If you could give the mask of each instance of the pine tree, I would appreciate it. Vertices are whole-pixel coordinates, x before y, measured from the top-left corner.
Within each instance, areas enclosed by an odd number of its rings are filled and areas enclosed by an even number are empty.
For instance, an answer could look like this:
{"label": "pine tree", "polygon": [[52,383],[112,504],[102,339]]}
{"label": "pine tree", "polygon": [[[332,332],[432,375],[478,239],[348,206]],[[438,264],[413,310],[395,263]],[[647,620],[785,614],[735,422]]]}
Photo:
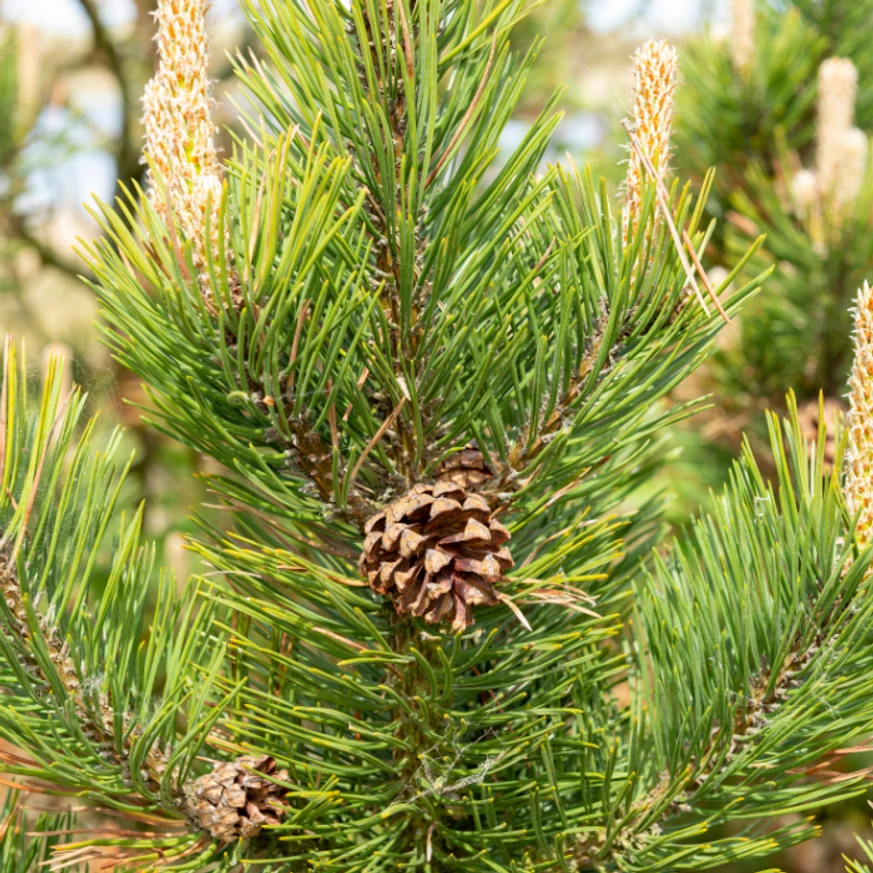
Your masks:
{"label": "pine tree", "polygon": [[[707,254],[727,268],[763,232],[768,240],[751,263],[751,275],[773,266],[767,292],[750,305],[698,381],[697,389],[713,392],[718,398],[704,431],[722,445],[739,446],[744,430],[762,461],[769,443],[763,409],[783,409],[786,388],[795,392],[805,433],[811,438],[818,426],[820,391],[825,395],[824,413],[830,422],[839,411],[851,362],[850,309],[858,289],[866,279],[871,253],[870,217],[873,197],[868,138],[873,119],[873,68],[858,33],[873,21],[873,5],[866,0],[776,4],[755,0],[733,0],[731,34],[718,46],[710,38],[690,47],[685,86],[680,93],[677,152],[679,167],[694,179],[717,167],[716,196],[710,200],[710,214],[726,219],[713,237]],[[719,458],[718,447],[697,442],[696,451],[704,457]],[[832,464],[835,447],[832,433],[826,459]]]}
{"label": "pine tree", "polygon": [[731,193],[745,185],[745,173],[750,163],[759,162],[771,169],[780,137],[786,138],[789,147],[796,150],[808,149],[814,141],[815,71],[826,53],[825,41],[793,2],[777,5],[764,0],[731,0],[732,23],[727,38],[719,39],[706,35],[691,42],[683,58],[683,73],[687,86],[680,91],[680,109],[676,135],[678,168],[693,179],[701,179],[711,167],[717,167],[716,197],[710,200],[710,209],[722,215],[728,209]]}
{"label": "pine tree", "polygon": [[[858,287],[863,283],[872,253],[869,232],[873,201],[867,133],[854,125],[859,73],[849,58],[831,58],[822,63],[818,73],[817,130],[815,152],[806,159],[784,149],[771,176],[758,164],[752,164],[747,171],[748,190],[733,193],[733,231],[728,240],[728,250],[740,251],[759,226],[768,226],[767,261],[778,263],[769,296],[762,298],[744,330],[740,350],[752,373],[752,392],[770,399],[786,385],[794,386],[803,399],[814,399],[820,389],[831,399],[841,395],[851,361],[851,346],[844,340],[851,326],[850,308]],[[763,333],[772,338],[764,350],[758,345]],[[726,363],[737,371],[740,360],[726,356]]]}
{"label": "pine tree", "polygon": [[[557,116],[551,102],[515,152],[501,156],[496,144],[537,56],[511,57],[508,34],[525,12],[523,0],[365,0],[246,5],[266,57],[238,58],[238,73],[252,100],[245,136],[223,163],[215,152],[205,65],[204,0],[160,0],[160,66],[145,100],[150,190],[131,191],[122,211],[98,210],[106,238],[83,249],[105,307],[107,342],[152,392],[154,426],[223,465],[208,481],[224,522],[206,514],[191,546],[210,568],[184,585],[154,571],[138,516],[115,518],[125,464],[116,462],[117,436],[101,448],[78,391],[65,399],[53,368],[38,404],[28,398],[25,362],[9,343],[0,402],[0,688],[0,758],[7,780],[33,796],[75,798],[69,820],[28,825],[26,799],[6,815],[4,870],[19,870],[23,852],[59,870],[98,865],[144,870],[370,873],[400,869],[477,871],[702,870],[735,858],[755,858],[816,834],[813,821],[768,828],[767,821],[864,793],[864,771],[816,781],[813,765],[866,737],[873,725],[870,554],[858,541],[840,479],[800,434],[796,416],[769,424],[778,479],[766,482],[747,448],[721,498],[672,547],[664,542],[658,501],[639,497],[665,458],[659,432],[693,410],[664,400],[709,354],[721,325],[759,288],[764,276],[726,292],[757,251],[754,244],[717,289],[699,263],[713,228],[701,226],[711,175],[698,198],[667,175],[676,52],[656,42],[637,53],[623,217],[588,171],[541,165]],[[105,577],[94,570],[112,529],[111,565]]]}
{"label": "pine tree", "polygon": [[746,174],[750,165],[761,164],[771,173],[779,156],[779,143],[808,159],[815,150],[816,132],[817,70],[827,58],[844,57],[852,61],[859,73],[857,124],[866,131],[873,127],[873,62],[863,35],[873,20],[873,4],[868,0],[731,0],[731,29],[722,39],[709,35],[690,43],[682,63],[686,87],[680,92],[679,121],[677,128],[677,162],[681,171],[700,180],[711,167],[717,167],[716,199],[709,206],[718,211],[726,207],[734,191],[747,185]]}

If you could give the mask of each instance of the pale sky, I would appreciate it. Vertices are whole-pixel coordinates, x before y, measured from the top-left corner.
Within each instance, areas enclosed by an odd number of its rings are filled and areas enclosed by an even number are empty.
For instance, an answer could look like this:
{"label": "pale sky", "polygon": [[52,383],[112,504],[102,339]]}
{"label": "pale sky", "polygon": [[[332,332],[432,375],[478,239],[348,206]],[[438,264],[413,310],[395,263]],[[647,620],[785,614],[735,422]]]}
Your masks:
{"label": "pale sky", "polygon": [[[60,34],[77,35],[87,31],[87,18],[76,0],[2,0],[3,18],[18,20],[24,19],[32,21],[47,31]],[[101,6],[105,14],[107,23],[119,24],[132,15],[133,4],[125,0],[102,0]]]}

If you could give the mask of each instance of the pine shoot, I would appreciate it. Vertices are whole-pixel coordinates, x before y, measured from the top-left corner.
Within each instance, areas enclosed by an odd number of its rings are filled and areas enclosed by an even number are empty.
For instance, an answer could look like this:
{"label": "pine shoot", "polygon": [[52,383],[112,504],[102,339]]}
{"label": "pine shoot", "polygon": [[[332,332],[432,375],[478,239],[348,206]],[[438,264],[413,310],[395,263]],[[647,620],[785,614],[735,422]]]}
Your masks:
{"label": "pine shoot", "polygon": [[737,72],[746,80],[750,77],[754,65],[755,53],[755,17],[754,0],[733,0],[731,9],[732,15],[730,42],[730,50],[732,62]]}
{"label": "pine shoot", "polygon": [[846,473],[844,487],[849,512],[858,516],[856,539],[860,546],[870,545],[873,529],[873,292],[866,281],[858,294],[855,310],[855,325],[854,338],[855,356],[849,380],[848,442],[845,463]]}
{"label": "pine shoot", "polygon": [[[664,182],[669,171],[670,140],[673,117],[674,94],[678,72],[678,54],[666,41],[649,41],[637,50],[633,57],[633,100],[632,125],[641,148],[657,172],[659,181]],[[640,157],[631,147],[624,189],[625,205],[623,216],[623,232],[626,245],[637,231],[642,207],[642,193],[646,170]]]}
{"label": "pine shoot", "polygon": [[155,76],[146,86],[143,99],[145,138],[144,158],[157,178],[153,178],[149,193],[151,203],[169,226],[175,218],[192,247],[192,258],[204,290],[208,289],[207,268],[207,251],[218,251],[220,206],[223,174],[215,143],[217,128],[212,118],[213,100],[208,72],[208,42],[206,27],[207,0],[159,0],[155,14],[158,27],[157,38],[159,63]]}

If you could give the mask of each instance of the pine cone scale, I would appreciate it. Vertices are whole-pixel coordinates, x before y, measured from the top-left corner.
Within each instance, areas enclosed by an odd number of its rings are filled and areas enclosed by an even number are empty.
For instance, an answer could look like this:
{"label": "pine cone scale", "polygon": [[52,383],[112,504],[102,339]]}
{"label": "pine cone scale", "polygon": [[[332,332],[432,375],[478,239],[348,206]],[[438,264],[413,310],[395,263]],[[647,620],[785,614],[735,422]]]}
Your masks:
{"label": "pine cone scale", "polygon": [[465,543],[469,546],[483,545],[490,542],[491,538],[489,529],[484,525],[473,518],[468,519],[464,530],[460,533],[441,538],[439,544],[443,546]]}
{"label": "pine cone scale", "polygon": [[453,554],[437,548],[426,550],[425,559],[425,569],[428,574],[436,574],[451,563],[453,559]]}
{"label": "pine cone scale", "polygon": [[400,541],[400,547],[402,558],[412,558],[426,541],[426,537],[422,536],[412,528],[408,528],[403,531]]}

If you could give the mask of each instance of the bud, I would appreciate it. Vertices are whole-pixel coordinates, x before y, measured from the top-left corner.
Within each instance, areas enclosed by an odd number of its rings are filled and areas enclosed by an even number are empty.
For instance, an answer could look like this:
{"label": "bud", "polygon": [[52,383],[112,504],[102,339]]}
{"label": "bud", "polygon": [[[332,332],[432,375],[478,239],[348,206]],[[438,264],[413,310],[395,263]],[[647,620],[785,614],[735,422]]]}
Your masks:
{"label": "bud", "polygon": [[845,462],[845,478],[844,489],[848,508],[852,515],[858,515],[856,538],[861,547],[869,545],[873,536],[873,294],[867,282],[859,292],[854,313],[855,319],[854,346],[855,354],[849,381],[849,410],[847,418],[848,438]]}
{"label": "bud", "polygon": [[755,53],[755,17],[754,0],[732,0],[732,21],[730,43],[731,58],[736,71],[745,79],[749,78],[754,65]]}
{"label": "bud", "polygon": [[834,190],[842,162],[845,135],[854,125],[854,111],[858,78],[856,68],[850,60],[843,58],[831,58],[824,61],[819,68],[818,124],[817,129],[817,160],[820,190],[828,195]]}
{"label": "bud", "polygon": [[833,194],[835,208],[838,215],[844,216],[857,200],[866,171],[868,154],[868,143],[866,134],[858,128],[852,127],[843,134],[841,152],[842,158],[836,178]]}
{"label": "bud", "polygon": [[[676,50],[665,41],[650,41],[636,51],[633,57],[633,127],[642,149],[656,170],[659,179],[663,182],[668,173],[671,129],[673,117],[673,100],[678,71],[678,58]],[[643,182],[646,170],[635,150],[631,147],[624,190],[625,196],[625,208],[623,218],[624,240],[628,242],[637,228],[642,204]]]}
{"label": "bud", "polygon": [[[158,26],[157,42],[159,63],[156,74],[146,86],[143,101],[146,144],[144,156],[164,185],[152,184],[148,195],[156,210],[168,224],[175,217],[185,237],[191,244],[194,263],[200,273],[201,285],[206,290],[207,247],[216,252],[219,236],[219,213],[222,185],[222,170],[215,145],[216,126],[211,117],[213,105],[208,69],[208,47],[205,19],[209,3],[205,0],[159,0],[155,16]],[[210,229],[208,240],[206,236],[207,217]]]}
{"label": "bud", "polygon": [[796,173],[791,181],[790,187],[791,197],[796,213],[803,218],[807,217],[819,199],[819,191],[817,175],[813,170],[801,169]]}

